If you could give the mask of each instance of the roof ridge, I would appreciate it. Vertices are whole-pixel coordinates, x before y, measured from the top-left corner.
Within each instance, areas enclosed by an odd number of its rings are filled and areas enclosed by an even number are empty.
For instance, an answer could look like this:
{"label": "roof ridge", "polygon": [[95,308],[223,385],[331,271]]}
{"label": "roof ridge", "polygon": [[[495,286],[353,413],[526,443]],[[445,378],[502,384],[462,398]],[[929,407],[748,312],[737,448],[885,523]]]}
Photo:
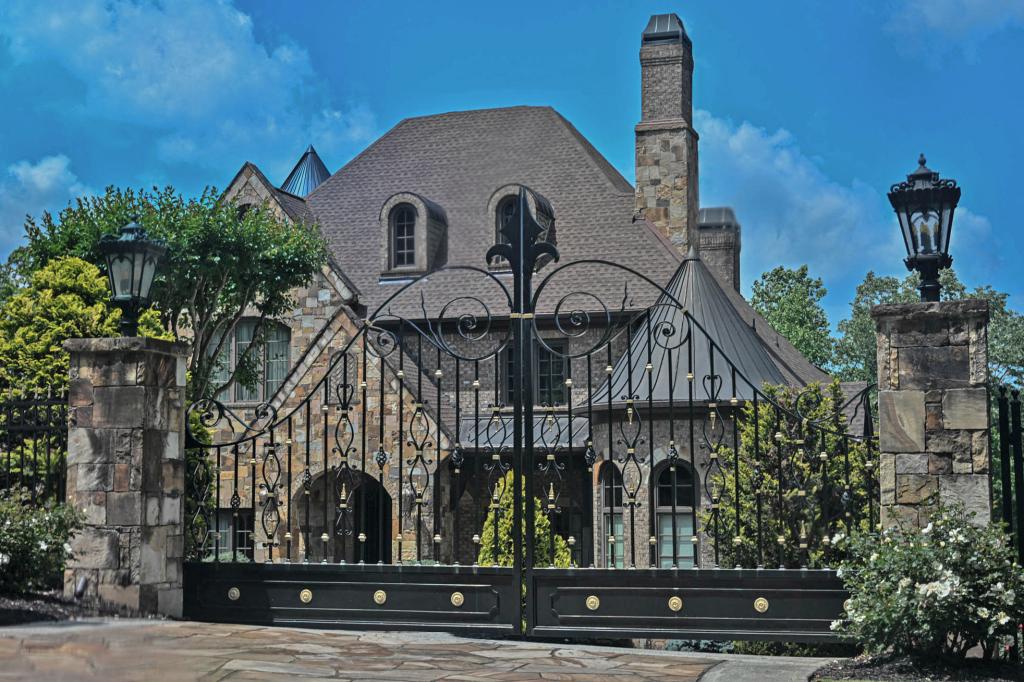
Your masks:
{"label": "roof ridge", "polygon": [[[569,120],[554,108],[546,107],[570,133],[582,149],[586,157],[593,167],[601,173],[616,190],[632,195],[634,190],[633,186]],[[620,180],[624,187],[618,186]]]}

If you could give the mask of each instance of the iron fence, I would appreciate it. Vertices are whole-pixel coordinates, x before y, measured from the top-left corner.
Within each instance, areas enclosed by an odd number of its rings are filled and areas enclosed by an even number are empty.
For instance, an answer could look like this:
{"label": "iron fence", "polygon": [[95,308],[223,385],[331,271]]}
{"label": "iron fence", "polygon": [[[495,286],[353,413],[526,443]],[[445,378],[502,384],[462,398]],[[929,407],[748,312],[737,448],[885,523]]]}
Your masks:
{"label": "iron fence", "polygon": [[1022,450],[1022,417],[1020,389],[1000,386],[996,392],[996,405],[998,424],[996,432],[999,462],[998,475],[1000,491],[999,506],[1002,520],[1017,551],[1020,562],[1024,563],[1024,450]]}
{"label": "iron fence", "polygon": [[[295,404],[226,405],[212,398],[192,405],[188,419],[190,476],[186,615],[214,620],[479,630],[508,633],[620,636],[721,635],[826,640],[845,595],[831,567],[838,557],[832,535],[877,524],[877,449],[869,387],[845,396],[836,385],[786,389],[768,386],[748,368],[771,359],[755,355],[742,367],[673,292],[616,262],[580,261],[552,267],[535,291],[532,283],[538,258],[559,259],[530,215],[524,190],[501,243],[488,252],[512,265],[512,288],[488,269],[452,266],[443,270],[481,281],[431,311],[420,292],[421,317],[393,314],[392,301],[416,294],[426,277],[404,286],[349,334],[317,384]],[[564,289],[548,304],[540,304],[557,276],[580,282],[577,273],[597,266],[623,273],[623,288],[612,306],[592,290]],[[653,303],[637,306],[630,285],[654,288]]]}
{"label": "iron fence", "polygon": [[62,392],[54,393],[22,395],[11,389],[0,397],[0,486],[7,491],[25,493],[34,502],[64,499],[66,483],[66,462],[68,427],[67,395]]}

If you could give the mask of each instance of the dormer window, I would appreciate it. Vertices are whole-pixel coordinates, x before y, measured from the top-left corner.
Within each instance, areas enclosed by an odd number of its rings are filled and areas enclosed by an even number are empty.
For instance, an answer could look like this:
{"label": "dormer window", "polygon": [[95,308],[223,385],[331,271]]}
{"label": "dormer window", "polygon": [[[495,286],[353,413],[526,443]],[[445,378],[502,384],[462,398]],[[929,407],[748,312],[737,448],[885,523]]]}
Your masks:
{"label": "dormer window", "polygon": [[503,198],[499,203],[496,212],[496,236],[495,243],[508,243],[508,239],[501,231],[504,226],[509,222],[515,209],[515,202],[518,197],[510,195]]}
{"label": "dormer window", "polygon": [[382,264],[382,276],[404,278],[429,272],[444,265],[447,258],[447,216],[441,206],[418,194],[410,192],[399,192],[388,198],[381,208],[379,216],[382,238],[381,260]]}
{"label": "dormer window", "polygon": [[416,229],[416,210],[411,204],[400,204],[392,210],[390,220],[391,244],[391,268],[415,267],[416,263],[415,235]]}

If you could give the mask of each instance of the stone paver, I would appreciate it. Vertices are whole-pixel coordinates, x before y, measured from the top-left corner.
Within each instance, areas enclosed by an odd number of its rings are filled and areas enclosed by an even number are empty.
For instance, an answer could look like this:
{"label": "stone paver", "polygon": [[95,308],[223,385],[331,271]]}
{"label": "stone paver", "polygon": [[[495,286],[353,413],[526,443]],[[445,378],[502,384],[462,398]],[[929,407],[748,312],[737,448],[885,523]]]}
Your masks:
{"label": "stone paver", "polygon": [[527,642],[464,639],[437,633],[352,632],[163,621],[120,621],[0,628],[0,679],[81,680],[168,682],[175,680],[277,680],[291,678],[361,680],[496,682],[545,680],[573,682],[585,680],[669,680],[692,682],[717,662],[708,658],[636,650]]}

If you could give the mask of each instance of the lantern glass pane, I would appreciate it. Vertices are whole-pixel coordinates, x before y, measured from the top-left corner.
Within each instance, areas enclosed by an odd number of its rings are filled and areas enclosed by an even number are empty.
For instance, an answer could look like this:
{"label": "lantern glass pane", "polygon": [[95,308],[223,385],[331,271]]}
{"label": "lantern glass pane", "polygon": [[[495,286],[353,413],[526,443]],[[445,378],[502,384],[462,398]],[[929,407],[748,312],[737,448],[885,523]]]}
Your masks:
{"label": "lantern glass pane", "polygon": [[911,256],[916,254],[916,243],[912,236],[908,212],[900,208],[897,213],[907,252]]}
{"label": "lantern glass pane", "polygon": [[132,296],[132,265],[133,261],[130,255],[119,254],[113,257],[109,262],[110,278],[113,289],[113,294],[116,299],[124,299]]}
{"label": "lantern glass pane", "polygon": [[918,255],[925,255],[937,253],[939,249],[940,227],[939,214],[929,208],[915,212],[911,216],[912,232],[916,240],[916,251]]}
{"label": "lantern glass pane", "polygon": [[151,256],[148,255],[142,258],[143,265],[141,271],[140,287],[138,291],[141,298],[148,301],[152,284],[156,270],[156,260]]}
{"label": "lantern glass pane", "polygon": [[947,202],[943,205],[941,221],[941,239],[940,244],[942,252],[948,254],[949,250],[949,245],[951,233],[951,226],[954,207],[951,203]]}

